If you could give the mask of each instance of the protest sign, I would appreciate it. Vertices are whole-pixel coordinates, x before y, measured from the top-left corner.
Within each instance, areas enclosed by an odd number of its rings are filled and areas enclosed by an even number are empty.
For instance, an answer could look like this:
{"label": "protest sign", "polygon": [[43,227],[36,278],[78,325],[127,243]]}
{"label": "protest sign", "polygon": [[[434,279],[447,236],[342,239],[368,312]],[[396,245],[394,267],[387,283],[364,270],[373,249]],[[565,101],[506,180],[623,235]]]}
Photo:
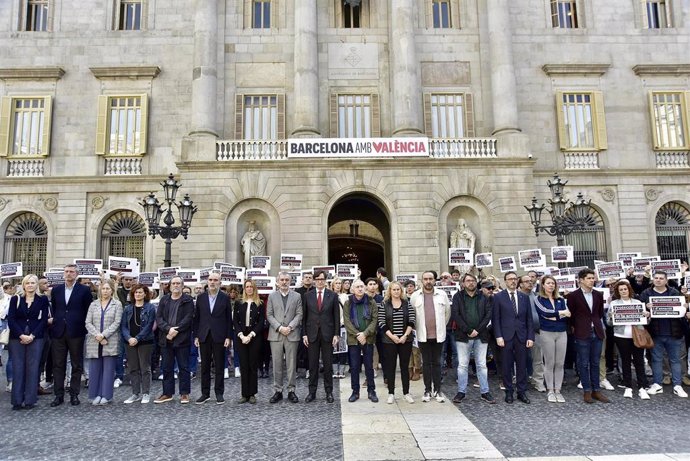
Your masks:
{"label": "protest sign", "polygon": [[621,261],[626,269],[633,266],[633,259],[636,258],[640,258],[642,253],[638,252],[632,252],[630,253],[617,253],[617,255],[616,259]]}
{"label": "protest sign", "polygon": [[138,283],[148,287],[151,288],[155,288],[154,285],[155,280],[158,276],[158,272],[141,272],[138,277]]}
{"label": "protest sign", "polygon": [[266,277],[269,275],[268,270],[264,269],[246,269],[245,274],[245,278],[249,279],[251,278],[252,279],[258,277]]}
{"label": "protest sign", "polygon": [[679,318],[684,316],[686,312],[684,296],[653,296],[648,299],[651,304],[650,312],[652,318]]}
{"label": "protest sign", "polygon": [[177,275],[178,270],[182,268],[178,266],[177,267],[173,267],[159,268],[158,270],[159,282],[167,283],[171,280],[173,276]]}
{"label": "protest sign", "polygon": [[316,272],[320,271],[324,271],[326,274],[326,278],[327,280],[331,280],[335,277],[336,267],[335,265],[329,265],[327,266],[313,266],[312,269],[312,274],[316,275]]}
{"label": "protest sign", "polygon": [[417,282],[417,274],[404,273],[402,274],[396,274],[395,279],[397,281],[401,283],[403,283],[409,280],[411,280],[415,282]]}
{"label": "protest sign", "polygon": [[182,278],[184,285],[189,286],[193,286],[200,282],[200,269],[180,269],[176,275]]}
{"label": "protest sign", "polygon": [[129,258],[109,256],[108,259],[108,269],[107,273],[112,276],[115,276],[120,273],[125,277],[138,277],[140,269],[140,264],[137,258]]}
{"label": "protest sign", "polygon": [[564,292],[570,292],[577,289],[576,275],[552,275],[556,281],[558,288],[559,292],[563,293]]}
{"label": "protest sign", "polygon": [[23,277],[23,266],[22,262],[16,262],[14,263],[10,263],[0,264],[0,278],[4,278]]}
{"label": "protest sign", "polygon": [[64,271],[58,272],[45,272],[43,276],[47,279],[49,287],[54,287],[65,283],[64,278]]}
{"label": "protest sign", "polygon": [[257,289],[258,294],[269,294],[275,290],[275,286],[276,278],[274,277],[255,277],[251,279],[256,283]]}
{"label": "protest sign", "polygon": [[458,291],[458,287],[455,283],[454,285],[449,285],[437,286],[440,290],[446,293],[449,302],[452,302],[452,298],[457,291]]}
{"label": "protest sign", "polygon": [[493,267],[493,257],[492,253],[479,253],[475,255],[475,266],[478,268]]}
{"label": "protest sign", "polygon": [[221,277],[221,283],[224,287],[232,284],[243,285],[245,280],[245,268],[241,267],[237,267],[229,265],[221,265],[219,269]]}
{"label": "protest sign", "polygon": [[527,268],[537,266],[545,266],[545,262],[546,261],[542,262],[543,257],[541,249],[531,249],[527,250],[519,250],[518,254],[520,266],[523,268]]}
{"label": "protest sign", "polygon": [[659,261],[661,257],[657,256],[648,256],[640,258],[633,258],[632,262],[633,266],[633,275],[646,275],[646,270],[645,272],[646,267],[651,265],[651,261]]}
{"label": "protest sign", "polygon": [[452,266],[471,265],[474,263],[474,259],[473,255],[474,251],[472,248],[449,248],[449,265]]}
{"label": "protest sign", "polygon": [[553,263],[563,263],[574,262],[574,246],[557,246],[555,247],[551,247],[551,258]]}
{"label": "protest sign", "polygon": [[514,271],[517,269],[515,260],[514,256],[508,256],[510,257],[505,257],[499,258],[500,272],[503,272]]}
{"label": "protest sign", "polygon": [[271,256],[251,256],[250,261],[251,269],[264,269],[268,271],[271,269]]}
{"label": "protest sign", "polygon": [[302,269],[302,254],[289,254],[283,253],[281,255],[280,266],[280,270],[289,271],[297,271]]}
{"label": "protest sign", "polygon": [[602,281],[612,278],[620,279],[625,278],[625,274],[622,261],[614,261],[612,262],[604,262],[596,265],[596,272],[599,280]]}
{"label": "protest sign", "polygon": [[614,326],[619,325],[647,325],[647,319],[645,315],[645,308],[643,303],[638,301],[631,301],[630,303],[620,304],[613,304],[608,308],[610,309]]}
{"label": "protest sign", "polygon": [[75,259],[74,263],[77,267],[78,277],[83,278],[96,279],[100,279],[102,275],[103,267],[103,259]]}
{"label": "protest sign", "polygon": [[652,275],[658,271],[662,271],[666,273],[668,279],[675,279],[680,280],[682,272],[679,258],[674,260],[670,260],[650,261]]}
{"label": "protest sign", "polygon": [[337,277],[342,278],[353,278],[358,277],[358,264],[336,264],[336,273]]}

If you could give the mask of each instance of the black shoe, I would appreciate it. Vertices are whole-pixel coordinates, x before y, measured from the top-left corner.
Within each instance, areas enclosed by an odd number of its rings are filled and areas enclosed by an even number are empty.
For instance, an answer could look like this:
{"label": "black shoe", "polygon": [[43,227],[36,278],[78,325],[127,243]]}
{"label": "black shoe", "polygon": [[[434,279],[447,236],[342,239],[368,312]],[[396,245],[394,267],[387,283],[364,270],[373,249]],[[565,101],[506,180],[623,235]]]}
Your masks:
{"label": "black shoe", "polygon": [[375,392],[370,392],[368,395],[369,400],[374,403],[377,403],[379,400]]}
{"label": "black shoe", "polygon": [[216,395],[216,403],[217,405],[221,405],[225,403],[225,399],[224,399],[223,395]]}
{"label": "black shoe", "polygon": [[305,402],[309,403],[310,402],[314,400],[315,400],[316,396],[315,393],[309,393],[305,399]]}
{"label": "black shoe", "polygon": [[78,395],[75,394],[70,396],[70,404],[74,406],[78,406],[80,403],[80,399],[79,401]]}
{"label": "black shoe", "polygon": [[196,400],[196,402],[195,403],[200,405],[205,403],[210,400],[210,396],[203,394]]}
{"label": "black shoe", "polygon": [[505,398],[505,402],[509,404],[512,404],[514,401],[513,394],[511,393],[506,392]]}
{"label": "black shoe", "polygon": [[84,382],[84,388],[88,388],[89,386],[89,380],[87,377]]}
{"label": "black shoe", "polygon": [[22,405],[12,405],[12,410],[14,411],[18,411],[23,409]]}
{"label": "black shoe", "polygon": [[459,403],[464,399],[466,395],[462,392],[458,392],[455,396],[452,401],[455,403]]}
{"label": "black shoe", "polygon": [[334,403],[334,398],[332,393],[327,393],[326,398],[327,403]]}
{"label": "black shoe", "polygon": [[351,396],[349,397],[348,401],[352,403],[353,402],[357,401],[359,398],[359,394],[354,392],[353,392]]}
{"label": "black shoe", "polygon": [[526,404],[530,404],[530,400],[525,393],[518,393],[517,395],[517,399],[522,402]]}
{"label": "black shoe", "polygon": [[283,399],[283,395],[282,392],[275,392],[273,396],[270,398],[269,402],[272,403],[276,403],[282,400]]}
{"label": "black shoe", "polygon": [[287,399],[292,403],[298,403],[299,401],[299,399],[294,392],[289,392],[288,395]]}
{"label": "black shoe", "polygon": [[62,405],[64,402],[64,397],[58,396],[53,400],[50,405],[52,407],[56,407]]}
{"label": "black shoe", "polygon": [[28,404],[24,406],[24,410],[30,410],[35,408],[37,406],[34,404]]}
{"label": "black shoe", "polygon": [[481,399],[485,401],[490,404],[495,404],[496,402],[496,401],[491,394],[492,393],[486,392],[488,393],[481,394]]}

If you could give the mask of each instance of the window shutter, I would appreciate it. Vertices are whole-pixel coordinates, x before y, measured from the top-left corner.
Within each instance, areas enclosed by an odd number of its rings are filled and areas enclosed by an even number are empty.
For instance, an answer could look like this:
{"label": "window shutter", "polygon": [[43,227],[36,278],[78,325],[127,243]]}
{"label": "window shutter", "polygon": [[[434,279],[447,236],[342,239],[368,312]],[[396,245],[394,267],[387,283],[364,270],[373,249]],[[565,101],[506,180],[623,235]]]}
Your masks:
{"label": "window shutter", "polygon": [[47,157],[50,153],[50,146],[52,118],[52,97],[47,95],[44,99],[44,126],[43,133],[41,141],[41,156]]}
{"label": "window shutter", "polygon": [[433,136],[432,128],[431,109],[431,93],[423,93],[423,109],[424,127],[427,137],[432,138]]}
{"label": "window shutter", "polygon": [[330,96],[330,137],[337,138],[339,134],[338,131],[338,94],[333,92]]}
{"label": "window shutter", "polygon": [[641,25],[643,29],[648,29],[649,25],[647,13],[647,0],[639,0],[640,8]]}
{"label": "window shutter", "polygon": [[690,148],[690,92],[688,91],[683,93],[682,105],[683,103],[683,112],[684,120],[683,127],[684,131],[683,134],[684,148],[686,149]]}
{"label": "window shutter", "polygon": [[372,137],[380,137],[381,135],[380,107],[379,102],[379,94],[371,94],[372,110],[371,112],[372,116]]}
{"label": "window shutter", "polygon": [[277,94],[277,132],[278,140],[282,140],[286,139],[286,128],[285,105],[285,94]]}
{"label": "window shutter", "polygon": [[139,154],[144,154],[147,152],[147,148],[148,116],[148,94],[140,94],[141,113],[140,138]]}
{"label": "window shutter", "polygon": [[96,155],[106,155],[106,148],[108,144],[107,136],[108,108],[109,97],[101,94],[98,98],[97,130],[96,137]]}
{"label": "window shutter", "polygon": [[464,96],[465,110],[466,130],[465,137],[469,137],[471,138],[476,136],[475,131],[474,108],[473,99],[473,95],[465,92]]}
{"label": "window shutter", "polygon": [[594,104],[596,135],[596,147],[600,150],[605,150],[608,148],[605,118],[605,111],[603,98],[603,94],[599,91],[592,92]]}
{"label": "window shutter", "polygon": [[649,109],[649,113],[651,128],[653,148],[655,150],[659,150],[659,145],[658,134],[656,128],[656,117],[654,101],[654,92],[650,91],[648,95]]}
{"label": "window shutter", "polygon": [[559,146],[561,150],[567,150],[569,146],[568,143],[567,133],[565,125],[566,121],[564,117],[563,110],[563,100],[564,92],[556,92],[556,104],[557,126],[559,141]]}
{"label": "window shutter", "polygon": [[235,133],[234,140],[240,140],[244,139],[243,136],[243,101],[244,95],[240,94],[236,95],[235,120]]}
{"label": "window shutter", "polygon": [[10,125],[12,106],[12,97],[2,97],[0,100],[0,156],[7,156],[9,153],[9,144],[11,136],[10,131]]}

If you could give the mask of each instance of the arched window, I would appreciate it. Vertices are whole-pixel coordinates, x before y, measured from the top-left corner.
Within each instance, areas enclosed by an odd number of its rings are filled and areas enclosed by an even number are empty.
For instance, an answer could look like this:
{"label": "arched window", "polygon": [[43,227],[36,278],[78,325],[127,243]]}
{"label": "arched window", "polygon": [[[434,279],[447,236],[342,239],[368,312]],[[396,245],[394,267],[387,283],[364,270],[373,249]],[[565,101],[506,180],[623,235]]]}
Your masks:
{"label": "arched window", "polygon": [[141,270],[145,270],[145,253],[146,227],[143,218],[133,211],[127,210],[119,210],[110,215],[104,222],[101,233],[101,250],[100,257],[105,260],[110,256],[114,256],[130,258],[138,258]]}
{"label": "arched window", "polygon": [[[594,260],[608,261],[608,254],[606,240],[606,231],[604,222],[600,213],[594,208],[590,206],[588,214],[587,221],[588,226],[582,229],[565,236],[565,244],[574,246],[574,267],[583,266],[594,268]],[[566,214],[565,218],[567,222],[576,223],[570,209]]]}
{"label": "arched window", "polygon": [[676,202],[670,202],[663,205],[656,214],[655,225],[656,223],[656,237],[658,254],[662,260],[675,259],[688,260],[688,254],[690,235],[690,211],[684,206]]}
{"label": "arched window", "polygon": [[33,273],[40,276],[46,271],[47,234],[48,235],[47,227],[43,219],[34,213],[28,212],[24,212],[13,219],[7,227],[5,234],[4,252],[3,255],[4,262],[23,262],[23,274]]}

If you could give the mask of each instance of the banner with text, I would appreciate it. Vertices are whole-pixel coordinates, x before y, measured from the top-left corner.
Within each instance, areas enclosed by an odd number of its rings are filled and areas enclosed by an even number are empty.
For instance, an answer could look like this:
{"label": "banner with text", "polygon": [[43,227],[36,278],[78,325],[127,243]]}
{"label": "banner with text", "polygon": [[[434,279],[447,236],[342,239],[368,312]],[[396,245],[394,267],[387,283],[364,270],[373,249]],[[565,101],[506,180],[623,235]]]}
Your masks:
{"label": "banner with text", "polygon": [[288,158],[370,158],[419,157],[429,157],[429,140],[425,137],[412,137],[410,138],[322,138],[300,139],[288,139]]}

